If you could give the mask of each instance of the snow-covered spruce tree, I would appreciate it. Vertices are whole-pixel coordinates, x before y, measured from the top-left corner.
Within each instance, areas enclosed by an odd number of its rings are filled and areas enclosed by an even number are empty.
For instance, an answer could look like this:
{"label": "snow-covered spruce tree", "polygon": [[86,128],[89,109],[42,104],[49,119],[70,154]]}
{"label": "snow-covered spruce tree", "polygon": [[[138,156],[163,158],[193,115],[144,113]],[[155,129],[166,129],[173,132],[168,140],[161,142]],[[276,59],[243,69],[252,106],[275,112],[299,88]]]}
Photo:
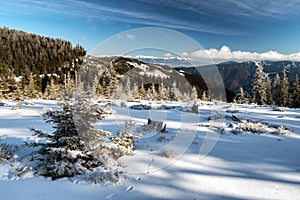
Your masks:
{"label": "snow-covered spruce tree", "polygon": [[296,76],[295,80],[293,84],[292,103],[292,107],[297,108],[299,108],[300,106],[300,93],[299,78],[297,73]]}
{"label": "snow-covered spruce tree", "polygon": [[141,98],[139,93],[139,89],[136,82],[133,83],[132,92],[132,98],[135,99],[140,99]]}
{"label": "snow-covered spruce tree", "polygon": [[202,94],[201,99],[203,101],[210,101],[209,91],[205,91],[205,89]]}
{"label": "snow-covered spruce tree", "polygon": [[276,75],[273,82],[272,87],[272,98],[275,104],[275,105],[279,105],[280,101],[281,89],[281,82],[279,74],[276,74]]}
{"label": "snow-covered spruce tree", "polygon": [[169,96],[169,100],[173,101],[177,101],[177,100],[181,99],[182,95],[180,91],[177,86],[176,82],[174,82],[173,81],[172,86],[170,89]]}
{"label": "snow-covered spruce tree", "polygon": [[257,68],[254,78],[255,76],[253,83],[253,99],[257,104],[261,105],[265,105],[272,102],[269,102],[271,97],[271,91],[267,91],[270,89],[271,89],[270,82],[270,80],[267,74],[263,72],[263,67],[261,63],[257,63]]}
{"label": "snow-covered spruce tree", "polygon": [[168,100],[168,89],[162,84],[160,85],[159,86],[159,92],[158,90],[159,94],[159,99],[164,101]]}
{"label": "snow-covered spruce tree", "polygon": [[283,70],[283,76],[281,80],[281,86],[280,105],[283,106],[288,106],[290,102],[290,98],[289,91],[290,86],[288,80],[286,73],[285,67]]}
{"label": "snow-covered spruce tree", "polygon": [[124,91],[127,96],[127,98],[131,98],[132,96],[131,83],[129,77],[127,77],[124,82],[123,89],[124,87]]}
{"label": "snow-covered spruce tree", "polygon": [[25,96],[28,98],[33,99],[38,97],[38,90],[37,92],[35,83],[36,81],[34,76],[33,73],[30,73],[29,78],[29,82],[27,87],[25,87]]}
{"label": "snow-covered spruce tree", "polygon": [[8,80],[5,76],[1,76],[3,77],[0,77],[0,99],[8,99],[10,94],[9,83],[8,85]]}
{"label": "snow-covered spruce tree", "polygon": [[198,97],[198,94],[197,89],[194,85],[192,88],[191,96],[191,100],[193,101],[197,101]]}
{"label": "snow-covered spruce tree", "polygon": [[54,81],[52,78],[50,84],[48,84],[45,90],[44,94],[44,98],[52,100],[56,100],[58,96],[61,91],[61,89],[59,85],[54,83]]}
{"label": "snow-covered spruce tree", "polygon": [[145,98],[147,94],[146,90],[144,86],[144,83],[142,83],[139,89],[140,99],[144,99]]}
{"label": "snow-covered spruce tree", "polygon": [[16,83],[16,88],[14,92],[13,93],[13,99],[18,101],[22,101],[23,99],[23,92],[21,90],[21,86],[19,82]]}
{"label": "snow-covered spruce tree", "polygon": [[[125,154],[118,145],[113,143],[106,138],[109,134],[108,132],[95,129],[93,125],[97,120],[102,119],[101,111],[91,104],[91,97],[89,97],[84,93],[80,92],[72,97],[66,95],[60,104],[61,110],[50,110],[43,113],[43,118],[46,123],[54,124],[55,131],[52,133],[47,133],[31,128],[35,135],[42,139],[48,141],[34,145],[42,146],[38,152],[37,163],[34,168],[38,174],[55,179],[65,177],[72,177],[77,175],[81,175],[94,182],[111,181],[116,182],[119,178],[118,172],[115,169],[117,165],[115,160],[119,157]],[[95,181],[95,176],[99,178]]]}
{"label": "snow-covered spruce tree", "polygon": [[65,96],[71,98],[73,94],[75,88],[75,84],[73,78],[72,80],[71,74],[69,71],[67,75],[65,75],[64,80],[64,90],[63,92]]}
{"label": "snow-covered spruce tree", "polygon": [[150,88],[148,89],[151,91],[149,91],[151,94],[151,99],[153,100],[157,100],[158,98],[158,96],[156,90],[155,85],[156,84],[152,83]]}
{"label": "snow-covered spruce tree", "polygon": [[242,87],[241,87],[237,93],[234,100],[235,100],[236,103],[241,104],[248,104],[249,102],[249,100],[246,91],[245,93]]}
{"label": "snow-covered spruce tree", "polygon": [[266,90],[266,103],[269,105],[271,105],[273,101],[272,94],[272,90],[271,79],[267,76],[269,75],[266,75],[264,83]]}

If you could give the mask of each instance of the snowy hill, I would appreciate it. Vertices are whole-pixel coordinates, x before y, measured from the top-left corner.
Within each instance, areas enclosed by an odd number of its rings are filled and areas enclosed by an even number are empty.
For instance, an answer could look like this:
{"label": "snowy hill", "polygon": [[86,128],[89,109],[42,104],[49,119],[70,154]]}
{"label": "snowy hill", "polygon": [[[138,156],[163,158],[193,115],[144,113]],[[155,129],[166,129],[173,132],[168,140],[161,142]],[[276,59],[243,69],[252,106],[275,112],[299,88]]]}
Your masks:
{"label": "snowy hill", "polygon": [[[161,103],[143,101],[142,104],[151,105],[151,110],[133,110],[128,107],[136,103],[127,103],[127,107],[111,106],[117,114],[107,116],[104,120],[98,122],[96,126],[113,133],[122,128],[125,119],[129,117],[134,120],[137,128],[146,123],[148,118],[153,118],[164,121],[167,125],[168,133],[153,133],[145,134],[137,143],[134,155],[122,157],[118,160],[125,172],[125,178],[116,185],[101,186],[82,182],[78,183],[66,178],[52,181],[30,173],[20,177],[14,175],[13,167],[5,162],[0,163],[0,187],[1,199],[43,199],[47,200],[70,199],[85,199],[89,200],[98,199],[297,199],[300,195],[300,163],[299,159],[300,131],[300,109],[284,109],[275,111],[270,107],[264,107],[252,105],[236,105],[221,103],[199,102],[199,114],[181,112],[179,106],[186,106],[181,102],[171,102],[163,104],[172,108],[167,110],[160,109]],[[52,131],[51,125],[43,123],[39,113],[48,108],[58,109],[54,101],[36,100],[31,104],[23,105],[23,109],[12,110],[16,102],[5,101],[6,105],[0,108],[0,143],[18,144],[38,140],[27,128],[31,126],[46,131]],[[256,133],[244,131],[243,120],[250,124],[259,122],[266,126],[263,133]],[[273,131],[283,124],[288,131],[278,134]],[[203,154],[203,149],[208,144],[213,144],[208,154]],[[14,159],[23,156],[27,152],[19,152]],[[17,166],[21,163],[15,162],[13,166]],[[217,129],[222,129],[221,133]]]}

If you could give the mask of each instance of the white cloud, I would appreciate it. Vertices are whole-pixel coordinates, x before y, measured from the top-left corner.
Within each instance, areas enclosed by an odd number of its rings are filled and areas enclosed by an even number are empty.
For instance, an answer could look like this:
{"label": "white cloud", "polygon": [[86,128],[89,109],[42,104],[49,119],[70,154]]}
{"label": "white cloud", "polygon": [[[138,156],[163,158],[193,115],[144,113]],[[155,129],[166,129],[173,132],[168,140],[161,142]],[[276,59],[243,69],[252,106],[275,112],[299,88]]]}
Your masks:
{"label": "white cloud", "polygon": [[174,55],[168,52],[169,53],[166,53],[165,52],[164,57],[173,57]]}
{"label": "white cloud", "polygon": [[187,57],[193,60],[196,60],[200,62],[207,63],[211,63],[212,60],[216,63],[217,63],[225,61],[246,61],[267,60],[272,60],[274,61],[283,60],[300,61],[300,52],[295,53],[291,54],[283,54],[276,51],[270,51],[261,53],[244,51],[233,51],[227,46],[223,46],[219,49],[213,49],[213,48],[206,50],[198,50],[189,54],[185,53],[187,52],[182,53],[182,57]]}

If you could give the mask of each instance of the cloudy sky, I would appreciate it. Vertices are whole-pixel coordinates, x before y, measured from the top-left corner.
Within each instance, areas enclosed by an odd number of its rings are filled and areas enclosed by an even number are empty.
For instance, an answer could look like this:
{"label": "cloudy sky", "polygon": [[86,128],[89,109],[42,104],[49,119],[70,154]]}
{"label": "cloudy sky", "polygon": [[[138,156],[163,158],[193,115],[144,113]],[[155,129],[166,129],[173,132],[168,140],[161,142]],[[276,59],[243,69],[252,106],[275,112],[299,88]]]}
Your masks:
{"label": "cloudy sky", "polygon": [[[294,0],[220,0],[216,1],[208,0],[131,0],[88,0],[84,1],[78,0],[50,0],[46,1],[40,0],[7,0],[0,3],[0,25],[53,37],[69,40],[74,44],[78,43],[82,45],[90,52],[100,43],[117,34],[134,28],[149,27],[159,27],[171,29],[184,34],[198,42],[203,47],[192,51],[182,49],[182,55],[191,58],[199,58],[208,56],[218,61],[234,60],[238,61],[266,59],[271,60],[300,60],[300,14],[300,0]],[[136,38],[135,34],[127,34],[124,38],[133,42]],[[179,40],[176,45],[181,45]]]}

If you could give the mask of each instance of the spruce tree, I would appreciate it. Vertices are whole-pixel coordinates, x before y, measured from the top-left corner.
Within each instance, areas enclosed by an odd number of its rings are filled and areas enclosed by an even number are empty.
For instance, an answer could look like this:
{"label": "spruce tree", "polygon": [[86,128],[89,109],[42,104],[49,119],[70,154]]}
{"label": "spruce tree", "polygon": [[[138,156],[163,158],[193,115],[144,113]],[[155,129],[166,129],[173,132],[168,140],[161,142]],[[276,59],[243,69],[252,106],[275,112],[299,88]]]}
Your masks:
{"label": "spruce tree", "polygon": [[281,106],[288,106],[290,102],[290,98],[289,91],[290,86],[288,80],[286,73],[285,67],[283,70],[283,76],[281,82]]}
{"label": "spruce tree", "polygon": [[265,78],[264,85],[265,83],[266,99],[266,104],[271,105],[273,101],[272,95],[272,91],[271,80],[267,75]]}
{"label": "spruce tree", "polygon": [[139,89],[136,83],[136,82],[133,83],[132,92],[132,97],[135,99],[140,99],[141,98],[139,93]]}
{"label": "spruce tree", "polygon": [[203,91],[201,98],[202,101],[209,101],[209,99],[206,91]]}
{"label": "spruce tree", "polygon": [[152,100],[156,100],[158,96],[156,90],[155,85],[156,84],[152,83],[150,88],[150,92],[149,90],[150,94]]}
{"label": "spruce tree", "polygon": [[177,101],[182,98],[182,95],[180,91],[177,87],[176,81],[175,83],[174,81],[170,89],[169,95],[169,99],[172,101]]}
{"label": "spruce tree", "polygon": [[[97,171],[100,173],[110,173],[110,176],[114,176],[114,179],[118,179],[118,175],[111,171],[114,167],[111,163],[115,163],[115,159],[124,154],[120,153],[119,146],[109,142],[106,138],[109,134],[108,132],[101,130],[96,130],[93,126],[98,120],[102,119],[102,113],[97,107],[92,104],[92,97],[87,95],[88,94],[80,89],[74,93],[72,97],[68,96],[64,96],[64,100],[59,103],[61,110],[50,110],[43,113],[43,117],[45,122],[50,124],[54,124],[55,131],[52,133],[46,133],[42,131],[31,128],[31,131],[40,138],[48,141],[44,143],[34,144],[42,147],[38,152],[39,154],[36,160],[37,164],[35,168],[39,174],[54,179],[65,177],[71,177],[88,173],[93,173]],[[100,177],[99,183],[103,177]]]}
{"label": "spruce tree", "polygon": [[19,82],[17,82],[16,85],[16,90],[15,90],[13,95],[14,99],[14,100],[21,101],[22,101],[24,97],[23,96],[23,92],[21,90],[21,86]]}
{"label": "spruce tree", "polygon": [[249,103],[249,99],[247,98],[245,93],[242,87],[241,87],[235,97],[235,102],[239,104],[247,104]]}
{"label": "spruce tree", "polygon": [[3,77],[0,77],[0,99],[7,99],[9,97],[10,91],[8,84],[7,78],[5,76],[1,76]]}
{"label": "spruce tree", "polygon": [[50,84],[48,84],[45,90],[44,95],[44,96],[46,99],[55,100],[57,99],[60,92],[61,92],[61,88],[60,87],[58,84],[55,84],[54,79],[51,79],[51,80]]}
{"label": "spruce tree", "polygon": [[33,99],[38,97],[38,90],[37,92],[35,82],[35,78],[32,72],[31,74],[30,72],[28,85],[25,89],[25,96],[28,98]]}
{"label": "spruce tree", "polygon": [[132,95],[131,87],[131,83],[129,77],[127,77],[124,82],[125,82],[123,86],[125,94],[126,94],[127,98],[130,98]]}
{"label": "spruce tree", "polygon": [[140,89],[139,87],[140,98],[143,99],[145,98],[147,93],[145,87],[144,88],[144,83],[142,83]]}
{"label": "spruce tree", "polygon": [[113,98],[118,99],[126,99],[126,96],[124,92],[123,84],[121,83],[119,83],[115,89],[114,91]]}
{"label": "spruce tree", "polygon": [[256,72],[254,77],[253,86],[253,98],[256,103],[260,105],[265,105],[272,102],[269,101],[273,101],[271,99],[271,83],[269,78],[268,75],[263,72],[263,67],[261,63],[257,63],[257,67]]}
{"label": "spruce tree", "polygon": [[[67,75],[65,73],[64,80],[64,95],[67,96],[71,97],[73,94],[75,87],[75,82],[73,78],[72,79],[71,74],[69,71]],[[74,79],[78,79],[78,77],[74,77],[76,78]],[[77,76],[77,74],[75,75]]]}
{"label": "spruce tree", "polygon": [[276,75],[273,82],[272,87],[272,98],[275,104],[275,105],[279,105],[280,104],[281,92],[281,82],[279,74],[276,74]]}
{"label": "spruce tree", "polygon": [[293,84],[292,102],[292,106],[295,108],[299,108],[300,106],[300,93],[299,78],[297,73],[296,76],[295,80]]}
{"label": "spruce tree", "polygon": [[197,101],[198,97],[197,90],[195,86],[192,87],[191,98],[192,101]]}
{"label": "spruce tree", "polygon": [[160,100],[166,101],[167,99],[168,101],[168,91],[166,87],[165,88],[164,84],[162,84],[159,86],[159,90],[158,93],[159,91],[159,96]]}

